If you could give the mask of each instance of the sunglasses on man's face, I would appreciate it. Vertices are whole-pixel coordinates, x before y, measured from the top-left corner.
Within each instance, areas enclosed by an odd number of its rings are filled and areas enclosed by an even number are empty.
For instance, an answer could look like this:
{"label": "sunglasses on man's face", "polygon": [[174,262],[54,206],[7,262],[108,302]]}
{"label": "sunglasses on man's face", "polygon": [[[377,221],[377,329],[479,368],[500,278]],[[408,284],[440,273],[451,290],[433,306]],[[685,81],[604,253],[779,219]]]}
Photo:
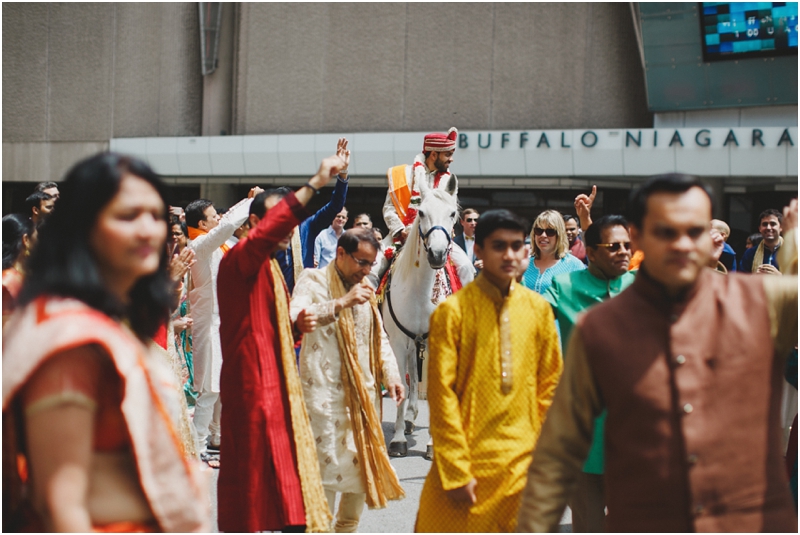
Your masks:
{"label": "sunglasses on man's face", "polygon": [[557,233],[556,229],[551,228],[543,229],[538,227],[534,227],[534,233],[536,236],[540,236],[544,234],[548,237],[555,237]]}
{"label": "sunglasses on man's face", "polygon": [[619,242],[615,243],[605,243],[597,244],[598,247],[602,247],[606,248],[610,253],[615,253],[621,249],[619,248],[623,248],[627,251],[631,251],[630,242]]}
{"label": "sunglasses on man's face", "polygon": [[468,223],[478,222],[478,218],[468,218],[464,220]]}

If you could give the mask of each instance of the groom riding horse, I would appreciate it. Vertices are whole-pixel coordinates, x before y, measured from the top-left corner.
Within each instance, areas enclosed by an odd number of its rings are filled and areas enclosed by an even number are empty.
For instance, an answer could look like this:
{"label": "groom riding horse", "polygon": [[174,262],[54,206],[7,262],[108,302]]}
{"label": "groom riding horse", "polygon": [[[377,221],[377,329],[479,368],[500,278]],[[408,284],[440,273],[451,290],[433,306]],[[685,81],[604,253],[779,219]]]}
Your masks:
{"label": "groom riding horse", "polygon": [[[378,289],[379,299],[383,301],[384,323],[402,375],[406,377],[409,395],[398,411],[395,432],[389,447],[389,456],[405,456],[407,452],[406,434],[412,434],[417,413],[417,386],[422,374],[422,362],[426,348],[429,324],[428,319],[435,306],[474,278],[474,268],[461,247],[452,247],[452,228],[457,218],[457,179],[449,170],[456,144],[457,130],[452,127],[448,133],[435,133],[425,136],[422,153],[416,156],[413,165],[402,165],[390,168],[387,174],[389,189],[383,212],[389,231],[385,243],[385,253],[370,275],[370,280]],[[428,443],[426,458],[432,459],[432,444]],[[389,259],[402,258],[388,270]],[[397,252],[409,238],[402,256]]]}
{"label": "groom riding horse", "polygon": [[[420,199],[419,184],[422,180],[432,189],[436,189],[443,178],[445,182],[455,175],[448,168],[452,164],[458,135],[458,130],[454,126],[446,133],[432,133],[425,135],[423,143],[423,152],[416,156],[412,165],[401,165],[390,168],[387,174],[389,187],[383,209],[384,219],[388,227],[392,242],[391,245],[393,252],[404,245],[411,227],[416,217]],[[448,280],[451,288],[457,289],[474,278],[474,267],[460,248],[451,248],[448,275],[452,278],[454,269],[459,281]],[[383,274],[376,272],[372,282],[378,282]]]}

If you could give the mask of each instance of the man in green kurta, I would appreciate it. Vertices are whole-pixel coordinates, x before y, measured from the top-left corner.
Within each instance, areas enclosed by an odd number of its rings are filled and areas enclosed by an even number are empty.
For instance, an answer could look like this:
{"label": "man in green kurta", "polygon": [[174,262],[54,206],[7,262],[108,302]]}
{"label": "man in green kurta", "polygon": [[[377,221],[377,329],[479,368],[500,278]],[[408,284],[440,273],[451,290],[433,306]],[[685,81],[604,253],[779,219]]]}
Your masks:
{"label": "man in green kurta", "polygon": [[[617,295],[633,282],[634,274],[628,271],[631,254],[627,221],[622,216],[606,215],[594,222],[584,234],[585,243],[589,265],[588,269],[563,274],[556,277],[544,297],[552,306],[559,325],[562,346],[564,355],[578,315],[594,305]],[[576,533],[599,532],[604,531],[605,502],[603,494],[604,444],[604,427],[606,411],[595,420],[591,448],[570,506],[572,513],[572,531]]]}

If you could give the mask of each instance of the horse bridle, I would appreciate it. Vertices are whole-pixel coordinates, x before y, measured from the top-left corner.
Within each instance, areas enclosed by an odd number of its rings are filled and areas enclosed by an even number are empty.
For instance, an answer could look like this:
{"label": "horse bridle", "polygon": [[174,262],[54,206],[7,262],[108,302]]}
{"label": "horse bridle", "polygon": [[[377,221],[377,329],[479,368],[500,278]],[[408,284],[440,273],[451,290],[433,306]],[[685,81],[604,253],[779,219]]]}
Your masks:
{"label": "horse bridle", "polygon": [[448,253],[452,246],[452,242],[451,233],[446,229],[443,226],[437,225],[432,227],[423,235],[420,233],[418,235],[421,240],[426,253],[429,252],[427,241],[429,237],[434,231],[438,230],[442,231],[445,235],[448,243],[447,248]]}

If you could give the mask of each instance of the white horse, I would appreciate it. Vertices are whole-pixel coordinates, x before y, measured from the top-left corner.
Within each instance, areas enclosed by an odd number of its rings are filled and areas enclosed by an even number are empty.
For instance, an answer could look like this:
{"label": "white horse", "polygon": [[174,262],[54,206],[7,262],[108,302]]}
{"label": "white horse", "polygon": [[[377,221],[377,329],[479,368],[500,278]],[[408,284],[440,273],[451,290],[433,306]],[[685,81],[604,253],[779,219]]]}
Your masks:
{"label": "white horse", "polygon": [[[413,433],[418,410],[418,359],[426,349],[430,316],[437,304],[432,299],[437,272],[443,269],[453,244],[451,238],[454,225],[458,218],[457,187],[456,177],[451,176],[447,182],[440,183],[438,189],[431,189],[425,184],[420,185],[420,204],[417,217],[412,226],[404,246],[398,255],[388,281],[382,306],[383,319],[392,349],[396,357],[401,378],[408,375],[409,381],[406,398],[398,408],[394,435],[389,446],[389,455],[395,457],[407,456],[407,440],[405,435]],[[428,443],[427,457],[432,456],[432,443]],[[462,284],[467,284],[470,280],[462,280]]]}

